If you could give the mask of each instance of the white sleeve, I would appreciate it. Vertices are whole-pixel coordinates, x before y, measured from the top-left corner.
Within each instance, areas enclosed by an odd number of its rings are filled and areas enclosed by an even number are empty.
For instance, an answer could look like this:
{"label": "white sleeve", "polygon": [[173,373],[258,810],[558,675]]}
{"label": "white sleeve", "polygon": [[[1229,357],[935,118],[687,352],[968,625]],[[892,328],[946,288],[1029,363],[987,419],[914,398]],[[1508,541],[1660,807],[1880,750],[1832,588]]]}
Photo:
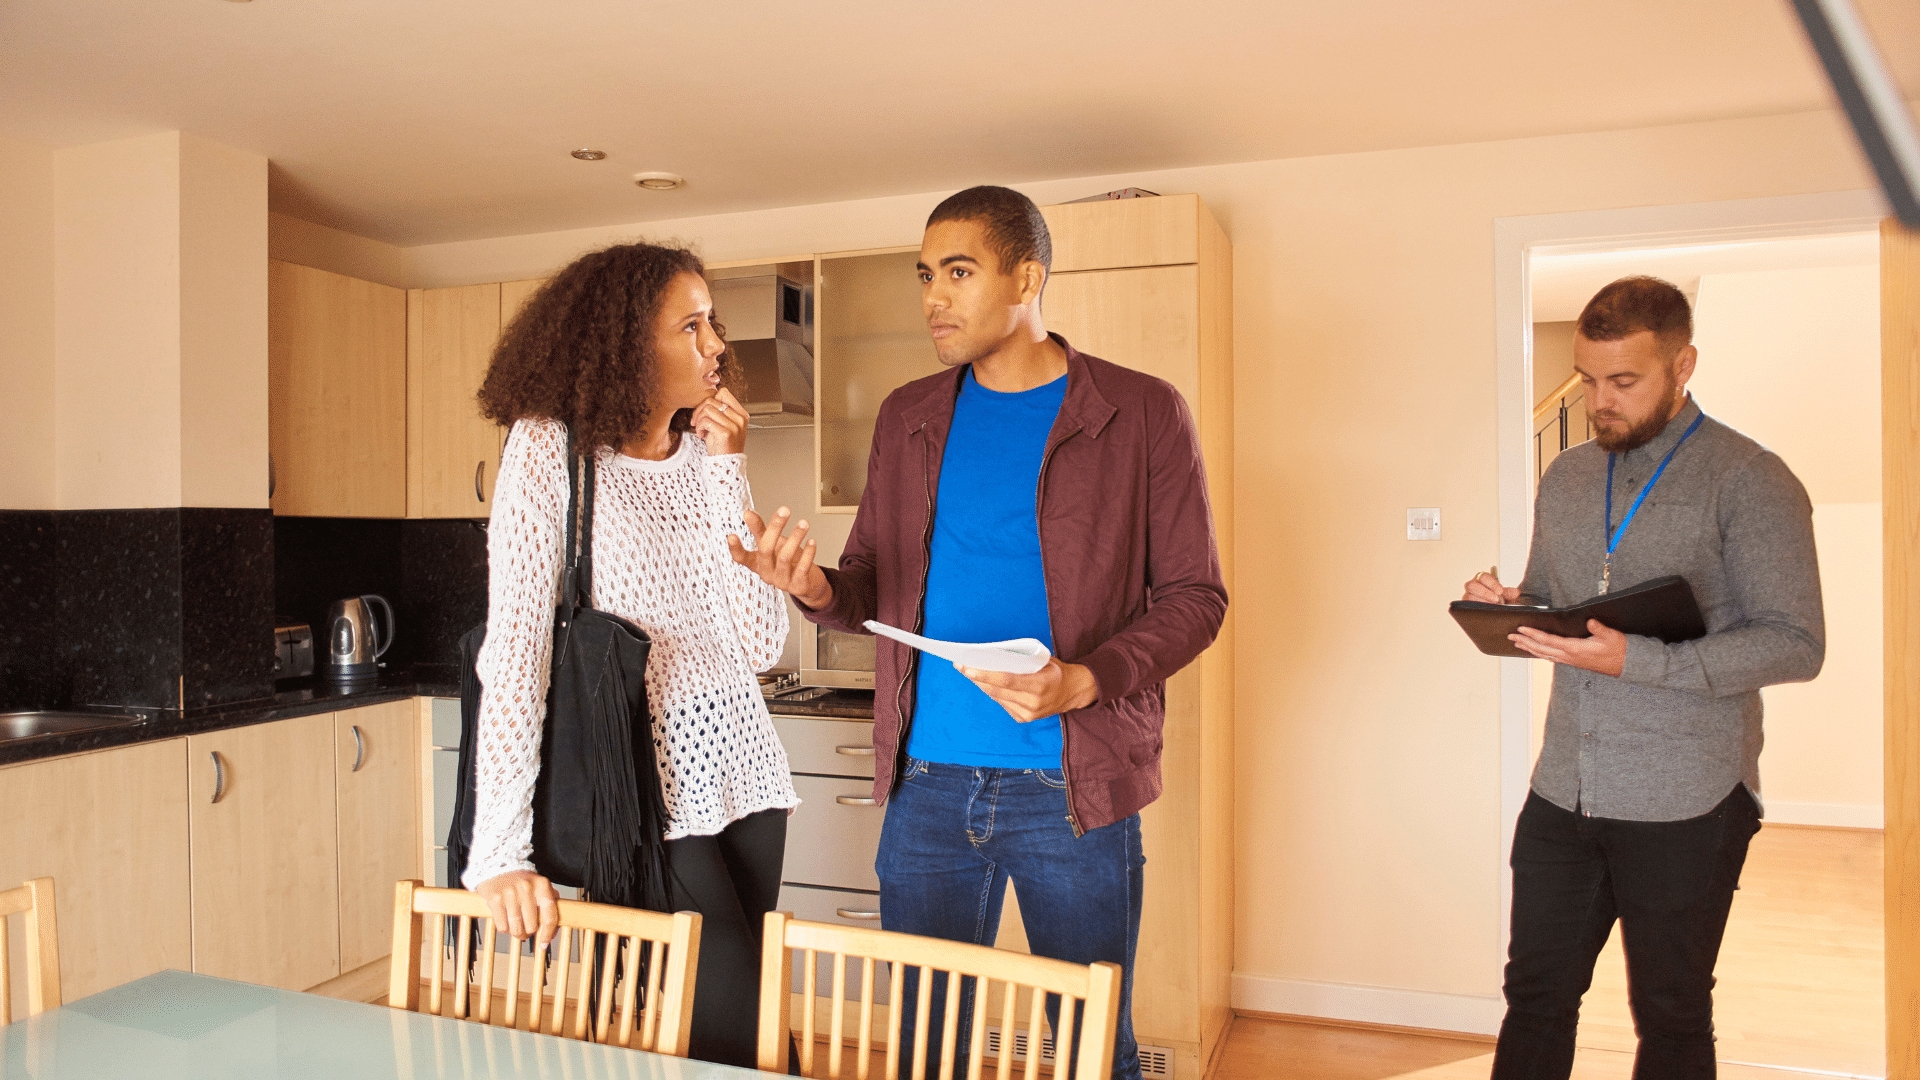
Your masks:
{"label": "white sleeve", "polygon": [[566,492],[566,438],[564,426],[550,421],[520,420],[514,426],[504,447],[489,526],[489,601],[487,635],[475,665],[482,690],[475,746],[475,810],[471,853],[461,884],[470,889],[503,872],[532,869],[532,798],[539,767],[539,749],[549,680],[553,617],[562,562],[562,521]]}
{"label": "white sleeve", "polygon": [[737,534],[748,551],[756,548],[755,539],[745,521],[744,510],[753,507],[750,487],[744,472],[745,454],[705,456],[704,467],[721,551],[724,559],[723,572],[730,611],[743,649],[755,671],[766,671],[782,658],[790,627],[786,597],[748,568],[733,562],[727,554],[726,535]]}

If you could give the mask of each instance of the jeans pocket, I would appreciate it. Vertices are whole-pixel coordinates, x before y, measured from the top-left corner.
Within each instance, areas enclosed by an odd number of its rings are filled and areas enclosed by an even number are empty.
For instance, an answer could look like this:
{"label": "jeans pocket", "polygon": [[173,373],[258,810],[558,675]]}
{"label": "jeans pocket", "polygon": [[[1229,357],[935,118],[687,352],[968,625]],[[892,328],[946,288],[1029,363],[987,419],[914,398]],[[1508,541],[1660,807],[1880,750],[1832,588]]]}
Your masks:
{"label": "jeans pocket", "polygon": [[928,762],[904,754],[904,767],[902,773],[902,782],[911,780],[918,776],[925,775],[929,770]]}
{"label": "jeans pocket", "polygon": [[1051,769],[1036,769],[1031,771],[1046,786],[1059,790],[1065,790],[1067,786],[1063,770]]}

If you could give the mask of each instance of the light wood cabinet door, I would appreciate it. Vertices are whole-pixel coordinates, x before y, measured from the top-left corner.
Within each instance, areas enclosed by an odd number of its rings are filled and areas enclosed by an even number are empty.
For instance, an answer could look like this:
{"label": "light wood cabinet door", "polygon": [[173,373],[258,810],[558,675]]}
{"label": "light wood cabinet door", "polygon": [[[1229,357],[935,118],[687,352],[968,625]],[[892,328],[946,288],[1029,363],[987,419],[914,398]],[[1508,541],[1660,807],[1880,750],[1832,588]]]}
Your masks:
{"label": "light wood cabinet door", "polygon": [[417,705],[410,699],[334,713],[334,772],[337,782],[339,873],[338,911],[341,972],[348,972],[390,954],[394,889],[397,880],[420,877],[417,784],[419,775]]}
{"label": "light wood cabinet door", "polygon": [[504,282],[500,284],[500,325],[503,334],[534,294],[542,287],[546,285],[549,279],[541,278]]}
{"label": "light wood cabinet door", "polygon": [[406,514],[407,388],[406,353],[406,295],[403,290],[290,263],[269,260],[269,424],[271,505],[276,515],[291,516],[398,517]]}
{"label": "light wood cabinet door", "polygon": [[485,376],[501,327],[501,286],[496,283],[453,288],[410,290],[407,295],[407,516],[415,518],[478,518],[488,516],[503,442],[503,429],[479,415],[475,396]]}
{"label": "light wood cabinet door", "polygon": [[[186,967],[191,961],[191,922],[189,906],[186,739],[174,739],[5,767],[0,775],[0,888],[41,876],[54,877],[62,996],[69,1002],[161,970]],[[25,1003],[25,960],[21,935],[11,935],[13,1000]]]}
{"label": "light wood cabinet door", "polygon": [[879,407],[889,393],[905,383],[942,370],[925,322],[915,268],[920,250],[914,248],[821,255],[816,283],[815,342],[816,490],[819,512],[854,514],[864,490],[868,459]]}
{"label": "light wood cabinet door", "polygon": [[1049,279],[1044,309],[1047,326],[1083,352],[1165,379],[1179,389],[1197,416],[1200,409],[1199,295],[1197,266],[1175,266],[1054,274]]}
{"label": "light wood cabinet door", "polygon": [[188,801],[191,826],[191,875],[194,972],[299,991],[340,975],[333,714],[320,714],[192,736],[188,740]]}

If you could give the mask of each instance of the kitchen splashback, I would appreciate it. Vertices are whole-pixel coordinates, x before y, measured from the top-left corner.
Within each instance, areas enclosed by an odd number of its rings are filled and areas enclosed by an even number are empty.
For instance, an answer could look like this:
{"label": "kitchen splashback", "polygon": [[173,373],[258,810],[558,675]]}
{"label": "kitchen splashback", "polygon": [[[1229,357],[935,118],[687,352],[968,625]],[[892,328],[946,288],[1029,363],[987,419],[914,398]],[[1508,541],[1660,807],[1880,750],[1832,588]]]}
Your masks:
{"label": "kitchen splashback", "polygon": [[271,515],[263,509],[162,508],[65,511],[0,511],[0,582],[5,584],[5,602],[0,602],[0,705],[16,708],[52,708],[105,705],[176,709],[251,700],[271,695],[272,568]]}
{"label": "kitchen splashback", "polygon": [[391,667],[432,665],[436,677],[457,678],[458,638],[485,618],[487,580],[486,535],[476,522],[465,520],[410,520],[283,517],[274,519],[275,614],[312,625],[317,640],[322,640],[328,604],[345,597],[374,592],[387,598],[395,610],[397,629],[394,645],[382,660]]}

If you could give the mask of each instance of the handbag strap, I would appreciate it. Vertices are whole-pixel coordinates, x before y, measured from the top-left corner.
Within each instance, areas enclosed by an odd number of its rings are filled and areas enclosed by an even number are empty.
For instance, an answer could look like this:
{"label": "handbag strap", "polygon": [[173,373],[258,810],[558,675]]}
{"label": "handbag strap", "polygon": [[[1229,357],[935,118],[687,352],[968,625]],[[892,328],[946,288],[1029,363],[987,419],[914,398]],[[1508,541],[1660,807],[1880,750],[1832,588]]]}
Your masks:
{"label": "handbag strap", "polygon": [[592,455],[585,456],[584,488],[581,475],[582,456],[575,453],[574,434],[569,426],[567,437],[568,469],[568,496],[565,515],[564,570],[561,601],[569,619],[576,608],[591,606],[592,557],[592,519],[595,496],[596,463]]}

